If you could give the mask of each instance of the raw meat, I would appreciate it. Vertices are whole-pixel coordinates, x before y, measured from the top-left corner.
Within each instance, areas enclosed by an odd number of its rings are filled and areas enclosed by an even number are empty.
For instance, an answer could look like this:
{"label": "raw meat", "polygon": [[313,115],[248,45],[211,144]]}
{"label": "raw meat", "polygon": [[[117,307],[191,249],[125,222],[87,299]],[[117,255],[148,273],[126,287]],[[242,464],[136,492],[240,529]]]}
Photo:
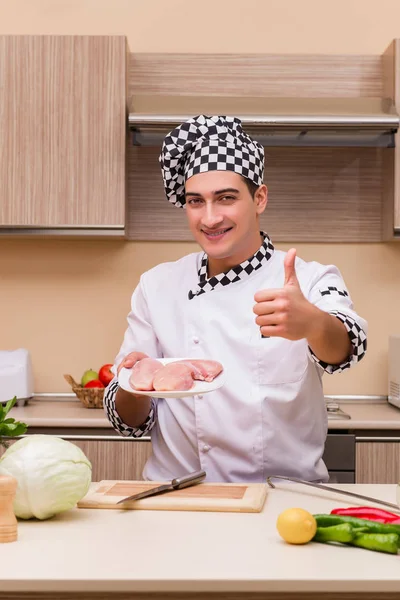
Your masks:
{"label": "raw meat", "polygon": [[222,364],[218,362],[213,360],[197,359],[191,359],[189,360],[177,361],[180,363],[186,364],[192,368],[192,377],[196,380],[200,380],[210,382],[214,380],[216,376],[220,374],[223,369]]}
{"label": "raw meat", "polygon": [[191,370],[191,374],[193,378],[193,379],[203,381],[205,380],[203,373],[204,372],[200,368],[195,365],[195,361],[183,360],[181,361],[175,361],[178,363],[187,365]]}
{"label": "raw meat", "polygon": [[153,380],[156,373],[163,368],[164,368],[162,363],[152,358],[143,358],[134,364],[129,380],[129,382],[133,389],[144,391],[148,391],[153,390]]}
{"label": "raw meat", "polygon": [[155,374],[153,382],[154,390],[159,391],[181,391],[188,390],[193,387],[194,381],[192,375],[192,368],[187,365],[183,364],[178,361],[167,364]]}

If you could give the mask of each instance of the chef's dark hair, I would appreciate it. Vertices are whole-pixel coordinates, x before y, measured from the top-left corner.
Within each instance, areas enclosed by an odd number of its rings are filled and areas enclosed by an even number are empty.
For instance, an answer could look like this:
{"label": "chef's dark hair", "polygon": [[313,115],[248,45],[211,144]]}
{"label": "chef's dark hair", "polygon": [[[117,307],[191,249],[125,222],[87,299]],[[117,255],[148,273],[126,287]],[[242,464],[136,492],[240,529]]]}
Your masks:
{"label": "chef's dark hair", "polygon": [[254,199],[255,194],[259,187],[259,186],[252,181],[246,177],[242,177],[253,199]]}

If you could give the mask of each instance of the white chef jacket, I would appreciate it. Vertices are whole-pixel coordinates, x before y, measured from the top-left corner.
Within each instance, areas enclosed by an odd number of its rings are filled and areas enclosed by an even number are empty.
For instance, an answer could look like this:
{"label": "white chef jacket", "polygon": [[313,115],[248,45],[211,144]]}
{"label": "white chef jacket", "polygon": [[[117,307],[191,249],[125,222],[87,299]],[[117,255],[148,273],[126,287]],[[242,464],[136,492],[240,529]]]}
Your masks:
{"label": "white chef jacket", "polygon": [[133,428],[122,422],[115,408],[116,378],[109,384],[104,396],[106,414],[114,428],[123,435],[138,437],[151,434],[152,453],[144,468],[143,477],[148,480],[168,480],[201,469],[207,473],[206,482],[264,482],[269,475],[293,476],[312,481],[329,481],[328,473],[322,458],[327,432],[327,414],[322,385],[322,373],[342,370],[358,362],[366,352],[367,323],[354,310],[350,296],[338,269],[332,265],[326,266],[296,258],[295,267],[301,290],[306,298],[321,309],[337,316],[346,325],[353,347],[353,354],[342,365],[329,365],[318,360],[304,339],[293,341],[277,337],[263,338],[255,321],[256,316],[253,311],[255,293],[261,289],[279,288],[284,285],[284,252],[275,250],[268,237],[264,235],[264,244],[256,255],[228,272],[208,280],[206,273],[207,257],[202,253],[193,253],[179,260],[161,264],[143,274],[132,296],[127,329],[113,368],[114,372],[124,357],[132,351],[141,351],[154,358],[200,358],[218,360],[224,367],[226,382],[221,388],[206,394],[182,399],[162,398],[153,399],[149,416],[141,427]]}

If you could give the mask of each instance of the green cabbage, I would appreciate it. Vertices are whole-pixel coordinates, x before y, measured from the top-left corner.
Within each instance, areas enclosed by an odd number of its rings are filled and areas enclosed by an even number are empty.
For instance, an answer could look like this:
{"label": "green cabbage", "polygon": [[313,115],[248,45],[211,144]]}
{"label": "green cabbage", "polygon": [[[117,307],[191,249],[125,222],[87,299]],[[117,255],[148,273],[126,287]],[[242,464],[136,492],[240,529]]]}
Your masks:
{"label": "green cabbage", "polygon": [[81,449],[70,442],[54,436],[37,434],[28,436],[19,440],[9,447],[0,459],[0,475],[9,475],[15,478],[18,483],[14,503],[14,511],[16,516],[23,519],[35,518],[44,520],[71,508],[86,495],[91,482],[92,468],[91,464]]}

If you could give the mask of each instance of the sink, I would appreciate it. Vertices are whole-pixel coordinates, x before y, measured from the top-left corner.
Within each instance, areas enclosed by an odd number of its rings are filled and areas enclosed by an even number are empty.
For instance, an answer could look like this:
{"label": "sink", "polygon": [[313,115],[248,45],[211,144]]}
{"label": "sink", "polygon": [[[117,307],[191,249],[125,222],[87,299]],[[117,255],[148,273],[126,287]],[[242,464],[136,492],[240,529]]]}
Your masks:
{"label": "sink", "polygon": [[328,419],[333,420],[347,420],[352,418],[340,408],[339,404],[335,402],[330,401],[326,403],[326,406],[328,414]]}

